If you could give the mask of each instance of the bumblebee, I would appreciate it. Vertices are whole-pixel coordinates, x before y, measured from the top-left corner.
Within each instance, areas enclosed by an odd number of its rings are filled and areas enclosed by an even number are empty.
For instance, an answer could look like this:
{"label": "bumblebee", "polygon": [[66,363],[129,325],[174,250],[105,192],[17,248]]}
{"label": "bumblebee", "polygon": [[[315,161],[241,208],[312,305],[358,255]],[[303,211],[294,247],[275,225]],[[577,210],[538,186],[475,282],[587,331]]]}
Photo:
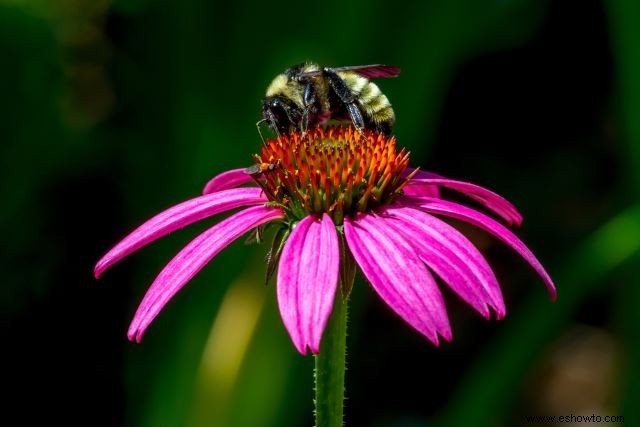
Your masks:
{"label": "bumblebee", "polygon": [[321,67],[314,63],[304,63],[287,69],[273,80],[266,90],[266,95],[262,101],[262,119],[257,124],[260,135],[260,124],[265,123],[279,136],[299,129],[304,135],[309,127],[323,124],[328,120],[349,121],[361,134],[366,128],[389,136],[395,121],[395,114],[388,99],[370,79],[375,78],[388,78],[397,76],[401,71],[398,67],[379,65],[352,66],[333,68]]}

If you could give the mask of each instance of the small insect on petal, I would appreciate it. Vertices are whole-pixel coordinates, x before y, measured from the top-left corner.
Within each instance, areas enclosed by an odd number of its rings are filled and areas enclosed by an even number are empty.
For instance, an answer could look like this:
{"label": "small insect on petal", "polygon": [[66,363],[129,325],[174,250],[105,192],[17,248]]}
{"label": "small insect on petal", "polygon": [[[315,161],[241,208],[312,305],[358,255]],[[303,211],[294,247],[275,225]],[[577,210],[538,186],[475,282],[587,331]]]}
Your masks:
{"label": "small insect on petal", "polygon": [[259,175],[265,172],[274,170],[275,169],[275,165],[274,163],[270,163],[262,162],[264,163],[255,164],[245,169],[244,168],[244,173],[248,175],[255,176]]}

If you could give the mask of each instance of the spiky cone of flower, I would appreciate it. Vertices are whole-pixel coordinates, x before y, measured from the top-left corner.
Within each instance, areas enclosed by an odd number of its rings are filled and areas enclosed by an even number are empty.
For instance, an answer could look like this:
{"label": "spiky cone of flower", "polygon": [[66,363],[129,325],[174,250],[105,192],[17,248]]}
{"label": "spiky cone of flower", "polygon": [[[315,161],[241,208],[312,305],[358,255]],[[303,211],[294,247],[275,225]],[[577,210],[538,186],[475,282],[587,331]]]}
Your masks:
{"label": "spiky cone of flower", "polygon": [[[364,136],[350,128],[330,128],[311,130],[304,139],[297,133],[267,141],[255,163],[272,165],[261,174],[247,174],[244,169],[234,169],[216,176],[206,185],[203,195],[174,206],[150,219],[126,237],[105,255],[94,268],[96,278],[121,259],[158,238],[199,220],[234,209],[242,208],[195,238],[167,264],[149,288],[137,310],[128,332],[128,338],[139,342],[150,324],[174,295],[219,252],[237,238],[254,229],[275,222],[280,228],[270,254],[268,272],[273,272],[277,265],[277,298],[283,322],[297,350],[303,354],[320,352],[323,332],[331,313],[339,282],[343,282],[343,296],[348,294],[356,264],[377,293],[393,311],[437,346],[440,337],[450,341],[452,334],[442,294],[434,278],[433,272],[462,299],[487,319],[494,313],[496,318],[504,318],[506,311],[500,287],[487,261],[468,239],[439,217],[450,217],[470,223],[492,234],[520,254],[542,278],[554,300],[556,293],[552,280],[530,250],[504,225],[480,211],[442,198],[439,189],[446,188],[460,192],[481,204],[509,225],[520,225],[522,218],[514,206],[497,194],[474,184],[449,179],[409,167],[409,152],[396,149],[396,140],[367,131]],[[257,184],[252,187],[240,187],[248,183]]]}

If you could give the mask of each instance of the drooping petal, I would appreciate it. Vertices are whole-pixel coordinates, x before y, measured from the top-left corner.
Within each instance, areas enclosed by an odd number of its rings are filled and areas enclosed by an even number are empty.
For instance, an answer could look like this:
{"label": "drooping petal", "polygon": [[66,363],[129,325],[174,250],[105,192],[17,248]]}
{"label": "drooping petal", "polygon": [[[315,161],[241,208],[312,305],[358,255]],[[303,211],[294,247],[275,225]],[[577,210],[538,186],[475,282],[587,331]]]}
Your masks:
{"label": "drooping petal", "polygon": [[433,198],[416,198],[411,201],[411,198],[407,197],[398,200],[404,203],[414,203],[426,212],[448,216],[468,222],[491,233],[508,245],[522,256],[534,269],[538,273],[545,283],[554,301],[556,297],[556,289],[551,279],[543,267],[534,255],[519,238],[514,235],[510,230],[491,218],[479,212],[464,206],[451,202]]}
{"label": "drooping petal", "polygon": [[[410,196],[425,197],[431,197],[440,198],[440,188],[436,185],[429,185],[425,184],[419,185],[412,185],[413,178],[402,189],[403,193]],[[418,170],[413,177],[414,178],[420,177],[424,179],[427,177],[434,178],[438,177],[438,175]],[[407,167],[400,176],[405,178],[416,170],[414,168]]]}
{"label": "drooping petal", "polygon": [[334,223],[329,216],[325,213],[320,221],[312,216],[307,216],[298,223],[292,231],[283,248],[278,267],[277,288],[278,304],[283,321],[295,346],[302,355],[306,354],[308,346],[314,354],[318,353],[323,332],[332,311],[338,280],[340,256],[339,251],[339,243]]}
{"label": "drooping petal", "polygon": [[123,258],[145,245],[171,232],[207,217],[242,206],[248,206],[265,203],[267,199],[260,188],[240,188],[221,191],[216,193],[198,197],[184,202],[170,208],[155,216],[140,226],[121,241],[104,256],[100,260],[95,267],[94,272],[96,279],[108,268]]}
{"label": "drooping petal", "polygon": [[[455,190],[460,192],[482,204],[500,216],[510,225],[521,225],[522,221],[522,216],[515,206],[501,196],[489,190],[474,184],[462,181],[449,179],[435,173],[418,170],[412,177],[403,190],[406,195],[422,197],[435,197],[440,198],[439,194],[431,195],[433,186],[440,186]],[[405,177],[414,172],[415,168],[407,167],[401,176]]]}
{"label": "drooping petal", "polygon": [[[487,189],[471,183],[443,178],[429,178],[427,179],[415,178],[410,180],[404,188],[417,193],[425,185],[427,189],[434,185],[440,186],[455,190],[480,203],[504,219],[508,225],[521,225],[522,221],[522,216],[515,206],[501,196]],[[412,194],[405,190],[405,194]],[[425,194],[424,195],[418,194],[420,196],[429,196]]]}
{"label": "drooping petal", "polygon": [[163,269],[148,290],[135,315],[128,332],[129,339],[139,342],[148,326],[172,297],[219,252],[237,238],[253,228],[273,220],[283,218],[285,214],[278,208],[259,206],[254,206],[239,212],[222,221],[201,234],[181,250]]}
{"label": "drooping petal", "polygon": [[438,346],[438,333],[447,340],[451,340],[451,331],[442,295],[432,275],[414,252],[413,247],[393,228],[385,222],[389,220],[371,214],[361,215],[356,220],[344,219],[345,236],[350,250],[361,269],[376,291],[387,304],[408,323]]}
{"label": "drooping petal", "polygon": [[203,190],[203,194],[207,194],[237,187],[243,184],[248,183],[253,181],[252,176],[246,173],[244,168],[230,170],[217,175],[207,182]]}
{"label": "drooping petal", "polygon": [[491,317],[487,306],[493,308],[497,318],[503,318],[506,313],[506,309],[500,288],[495,275],[482,255],[468,239],[453,227],[441,220],[417,209],[406,207],[390,207],[382,211],[390,216],[390,224],[406,237],[407,241],[414,247],[422,260],[437,274],[466,302],[487,318]]}
{"label": "drooping petal", "polygon": [[439,188],[435,185],[425,185],[427,184],[419,185],[411,185],[409,183],[402,188],[403,193],[409,196],[426,197],[431,197],[440,198],[440,193]]}
{"label": "drooping petal", "polygon": [[[443,177],[435,173],[421,170],[418,170],[413,176],[412,178],[417,179],[430,179],[441,178]],[[417,169],[412,167],[410,167],[405,168],[405,169],[401,175],[402,178],[405,178],[411,174]]]}

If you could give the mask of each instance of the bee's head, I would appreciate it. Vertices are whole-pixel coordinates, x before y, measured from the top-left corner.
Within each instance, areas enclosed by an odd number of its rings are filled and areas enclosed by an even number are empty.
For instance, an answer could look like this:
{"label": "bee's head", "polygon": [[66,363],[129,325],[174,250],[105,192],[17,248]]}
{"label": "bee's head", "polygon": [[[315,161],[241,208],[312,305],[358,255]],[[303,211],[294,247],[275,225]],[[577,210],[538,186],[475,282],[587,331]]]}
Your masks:
{"label": "bee's head", "polygon": [[277,95],[275,96],[268,96],[263,99],[262,104],[262,116],[273,130],[282,133],[287,133],[292,126],[297,126],[301,118],[301,113],[299,108],[293,101],[282,95]]}

